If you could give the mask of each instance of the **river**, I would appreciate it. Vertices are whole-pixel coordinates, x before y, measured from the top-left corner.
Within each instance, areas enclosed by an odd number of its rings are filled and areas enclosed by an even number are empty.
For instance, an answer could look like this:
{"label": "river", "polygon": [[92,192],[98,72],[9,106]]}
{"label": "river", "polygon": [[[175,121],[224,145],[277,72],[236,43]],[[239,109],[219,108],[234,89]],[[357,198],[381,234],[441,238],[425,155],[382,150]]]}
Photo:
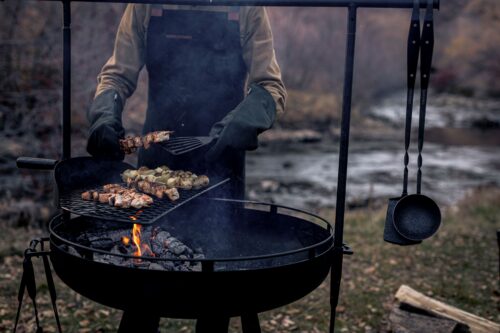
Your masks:
{"label": "river", "polygon": [[[246,172],[248,188],[247,194],[249,199],[269,201],[300,208],[330,207],[335,205],[338,165],[338,142],[327,140],[316,144],[292,143],[278,147],[267,147],[256,152],[248,154]],[[423,175],[422,192],[433,198],[442,205],[452,204],[464,197],[468,191],[483,185],[500,185],[500,148],[496,145],[452,145],[435,142],[426,142],[424,146],[422,171]],[[403,174],[403,142],[386,140],[352,141],[349,151],[347,190],[347,201],[352,204],[361,204],[371,199],[384,199],[401,194]],[[500,123],[500,102],[465,102],[447,97],[429,105],[429,115],[427,119],[427,128],[467,128],[477,119],[491,123]],[[402,128],[404,120],[402,100],[390,96],[369,110],[370,116],[381,118],[395,126]],[[414,192],[416,185],[416,165],[417,155],[415,141],[410,150],[409,193]],[[419,120],[415,116],[418,111],[414,113],[414,125]]]}

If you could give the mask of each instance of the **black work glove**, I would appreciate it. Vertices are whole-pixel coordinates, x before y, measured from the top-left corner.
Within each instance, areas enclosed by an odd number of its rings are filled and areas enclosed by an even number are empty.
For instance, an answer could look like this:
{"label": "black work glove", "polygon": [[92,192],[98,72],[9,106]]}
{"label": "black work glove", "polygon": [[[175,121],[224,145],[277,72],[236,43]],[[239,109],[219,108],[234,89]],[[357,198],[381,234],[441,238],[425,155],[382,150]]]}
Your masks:
{"label": "black work glove", "polygon": [[250,92],[246,97],[235,109],[230,112],[219,122],[214,125],[211,130],[209,135],[217,139],[216,144],[205,154],[206,158],[209,162],[217,160],[226,149],[231,149],[239,151],[246,150],[255,150],[258,146],[258,135],[264,131],[272,127],[276,117],[276,105],[270,93],[264,88],[254,83],[250,85]]}
{"label": "black work glove", "polygon": [[91,125],[89,131],[87,146],[87,150],[92,156],[100,158],[122,160],[124,159],[124,153],[120,147],[119,140],[124,137],[124,130],[122,125],[121,116],[123,105],[119,95],[115,90],[111,89],[105,91],[97,96],[94,100],[87,114],[88,119]]}

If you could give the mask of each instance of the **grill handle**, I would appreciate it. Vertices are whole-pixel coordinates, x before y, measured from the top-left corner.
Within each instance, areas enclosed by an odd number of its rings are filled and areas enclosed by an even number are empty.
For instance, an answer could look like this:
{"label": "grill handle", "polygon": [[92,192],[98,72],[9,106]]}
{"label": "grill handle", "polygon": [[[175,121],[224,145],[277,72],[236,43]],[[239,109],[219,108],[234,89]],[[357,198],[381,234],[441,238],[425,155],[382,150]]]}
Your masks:
{"label": "grill handle", "polygon": [[29,157],[20,157],[16,159],[16,164],[18,168],[30,169],[41,170],[54,170],[55,166],[58,162],[58,160],[52,159],[39,158]]}

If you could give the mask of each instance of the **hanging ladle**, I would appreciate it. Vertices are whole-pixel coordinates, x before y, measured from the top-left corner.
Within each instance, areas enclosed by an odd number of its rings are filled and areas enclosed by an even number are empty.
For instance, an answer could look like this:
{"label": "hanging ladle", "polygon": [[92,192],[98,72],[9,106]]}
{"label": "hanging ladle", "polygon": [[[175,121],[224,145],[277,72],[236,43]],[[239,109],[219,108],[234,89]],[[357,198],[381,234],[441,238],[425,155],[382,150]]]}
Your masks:
{"label": "hanging ladle", "polygon": [[412,116],[414,89],[420,49],[420,4],[419,0],[414,0],[414,4],[411,19],[408,37],[407,52],[407,97],[405,127],[405,143],[404,166],[404,171],[403,190],[400,197],[394,197],[389,199],[383,237],[386,242],[399,245],[411,245],[421,243],[406,239],[400,235],[394,227],[393,220],[394,209],[399,200],[407,195],[408,171],[409,156],[408,151],[410,143]]}
{"label": "hanging ladle", "polygon": [[417,189],[416,193],[402,197],[395,206],[393,216],[394,227],[400,235],[409,240],[416,241],[423,240],[430,237],[437,232],[441,223],[441,214],[438,206],[430,197],[421,194],[422,164],[422,151],[424,139],[427,92],[431,67],[434,40],[432,0],[428,0],[424,24],[421,41],[421,89],[419,118],[418,139],[418,158]]}

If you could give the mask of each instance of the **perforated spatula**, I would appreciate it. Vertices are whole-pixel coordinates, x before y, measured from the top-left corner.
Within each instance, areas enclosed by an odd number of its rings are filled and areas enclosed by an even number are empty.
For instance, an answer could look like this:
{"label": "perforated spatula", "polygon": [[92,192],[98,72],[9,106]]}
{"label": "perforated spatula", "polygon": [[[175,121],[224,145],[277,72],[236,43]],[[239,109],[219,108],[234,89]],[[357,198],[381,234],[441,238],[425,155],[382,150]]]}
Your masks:
{"label": "perforated spatula", "polygon": [[197,137],[176,137],[169,140],[165,142],[161,143],[161,147],[171,154],[174,155],[181,155],[208,145],[212,143],[215,139],[214,137],[206,136],[201,136]]}

